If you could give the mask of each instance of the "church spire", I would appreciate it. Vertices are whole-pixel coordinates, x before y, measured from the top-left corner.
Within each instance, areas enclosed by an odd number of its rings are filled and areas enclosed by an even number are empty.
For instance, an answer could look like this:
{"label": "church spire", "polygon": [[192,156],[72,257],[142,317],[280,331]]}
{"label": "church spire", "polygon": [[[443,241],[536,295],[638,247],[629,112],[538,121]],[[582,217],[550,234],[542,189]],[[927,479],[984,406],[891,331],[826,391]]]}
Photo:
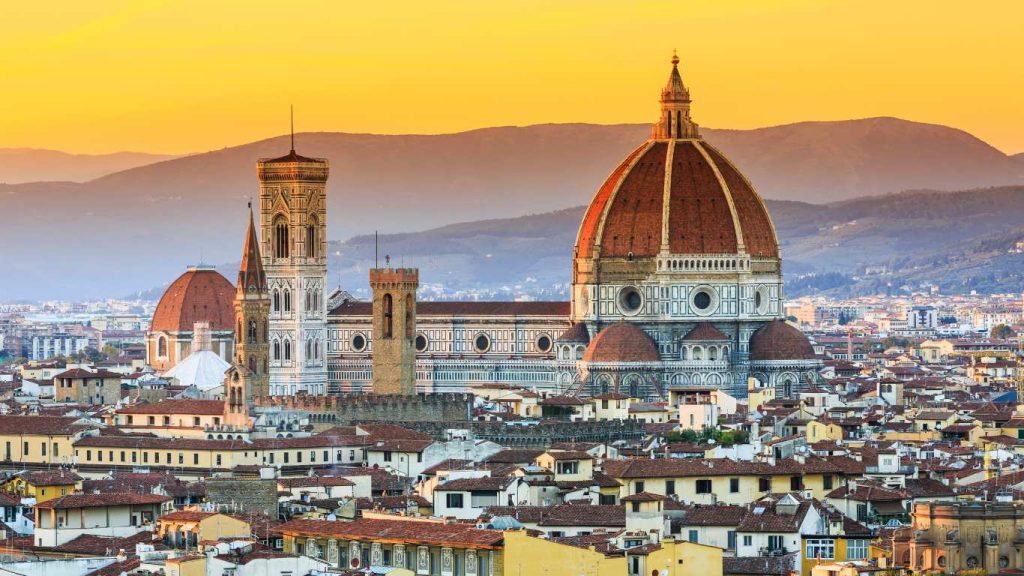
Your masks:
{"label": "church spire", "polygon": [[672,66],[668,81],[662,92],[660,100],[661,106],[661,117],[658,123],[653,126],[652,139],[659,139],[699,138],[698,126],[690,117],[690,94],[683,82],[678,69],[679,57],[674,53],[671,60]]}
{"label": "church spire", "polygon": [[259,244],[255,229],[252,207],[250,201],[249,206],[249,220],[241,263],[239,270],[237,288],[241,292],[251,292],[262,293],[266,291],[267,282],[260,253]]}

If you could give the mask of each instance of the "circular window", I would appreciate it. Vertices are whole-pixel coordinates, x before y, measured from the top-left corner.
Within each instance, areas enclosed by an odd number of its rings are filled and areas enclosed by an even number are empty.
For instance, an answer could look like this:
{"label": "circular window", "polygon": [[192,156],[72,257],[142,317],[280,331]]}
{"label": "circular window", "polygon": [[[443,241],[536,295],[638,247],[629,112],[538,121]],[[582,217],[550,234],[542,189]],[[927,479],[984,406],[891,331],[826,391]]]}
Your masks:
{"label": "circular window", "polygon": [[619,294],[618,303],[621,312],[625,314],[635,314],[639,312],[643,304],[643,298],[640,292],[636,287],[629,286],[622,289]]}
{"label": "circular window", "polygon": [[489,350],[491,344],[489,336],[483,333],[480,333],[475,337],[474,342],[474,347],[476,351],[481,353],[486,352]]}
{"label": "circular window", "polygon": [[538,350],[545,353],[550,351],[552,347],[552,343],[551,338],[547,335],[541,335],[537,340],[536,344]]}
{"label": "circular window", "polygon": [[707,289],[702,289],[695,292],[692,298],[692,306],[700,313],[706,313],[710,311],[714,302],[712,295]]}
{"label": "circular window", "polygon": [[366,347],[367,342],[365,337],[362,333],[357,333],[352,337],[351,342],[351,346],[354,351],[358,352],[362,352]]}
{"label": "circular window", "polygon": [[763,315],[768,313],[770,301],[768,288],[763,286],[758,288],[755,294],[755,309],[757,314]]}
{"label": "circular window", "polygon": [[428,338],[423,334],[421,333],[416,335],[415,342],[415,347],[418,352],[423,352],[427,350],[428,344]]}

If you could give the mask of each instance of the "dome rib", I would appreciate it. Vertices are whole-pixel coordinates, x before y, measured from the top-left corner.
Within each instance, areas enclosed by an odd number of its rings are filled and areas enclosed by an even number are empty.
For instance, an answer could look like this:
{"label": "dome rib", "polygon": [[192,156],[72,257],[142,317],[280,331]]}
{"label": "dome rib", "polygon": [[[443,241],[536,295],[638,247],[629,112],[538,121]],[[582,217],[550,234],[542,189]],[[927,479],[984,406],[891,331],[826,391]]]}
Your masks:
{"label": "dome rib", "polygon": [[594,256],[601,243],[600,235],[606,215],[606,208],[617,193],[622,184],[625,174],[632,169],[638,158],[650,148],[652,142],[648,141],[633,150],[612,172],[598,190],[588,207],[580,226],[575,250],[576,256],[586,258]]}

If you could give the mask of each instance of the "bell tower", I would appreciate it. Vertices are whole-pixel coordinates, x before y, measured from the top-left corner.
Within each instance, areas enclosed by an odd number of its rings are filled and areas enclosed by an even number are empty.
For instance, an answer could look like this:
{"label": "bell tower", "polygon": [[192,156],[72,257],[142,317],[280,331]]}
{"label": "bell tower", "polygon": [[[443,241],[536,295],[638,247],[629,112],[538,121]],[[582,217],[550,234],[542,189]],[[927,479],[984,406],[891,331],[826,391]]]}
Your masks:
{"label": "bell tower", "polygon": [[269,394],[274,395],[292,395],[298,393],[321,395],[327,394],[326,332],[326,184],[329,172],[328,163],[325,159],[300,156],[294,151],[294,136],[291,152],[279,158],[258,160],[257,169],[260,186],[260,216],[263,261],[270,304],[269,321]]}
{"label": "bell tower", "polygon": [[238,400],[246,404],[255,396],[265,396],[269,394],[269,322],[270,300],[267,290],[267,278],[264,270],[252,210],[250,203],[249,210],[249,219],[242,259],[239,270],[234,302],[235,320],[235,364],[243,369],[238,371],[245,379],[245,395]]}
{"label": "bell tower", "polygon": [[416,380],[415,369],[416,355],[414,344],[416,333],[416,293],[418,286],[418,269],[386,267],[370,269],[370,285],[373,293],[372,310],[372,327],[373,389],[375,394],[398,394],[411,395],[416,393]]}

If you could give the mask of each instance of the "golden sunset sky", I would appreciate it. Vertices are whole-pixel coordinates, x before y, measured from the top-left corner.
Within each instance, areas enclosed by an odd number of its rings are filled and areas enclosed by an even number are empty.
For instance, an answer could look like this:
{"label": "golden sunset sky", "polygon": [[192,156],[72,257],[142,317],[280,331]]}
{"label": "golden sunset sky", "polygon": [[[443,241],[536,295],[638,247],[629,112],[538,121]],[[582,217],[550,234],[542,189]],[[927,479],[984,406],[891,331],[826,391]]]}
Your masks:
{"label": "golden sunset sky", "polygon": [[129,150],[169,153],[205,151],[287,133],[289,103],[296,106],[296,130],[390,133],[439,133],[491,126],[563,122],[621,123],[654,121],[673,48],[679,51],[683,76],[693,94],[695,120],[711,128],[750,128],[798,121],[890,116],[961,127],[1008,153],[1024,151],[1024,47],[1021,36],[1024,8],[1022,0],[703,0],[645,1],[549,0],[389,1],[53,0],[32,2],[0,0],[0,147],[39,147],[93,153]]}

